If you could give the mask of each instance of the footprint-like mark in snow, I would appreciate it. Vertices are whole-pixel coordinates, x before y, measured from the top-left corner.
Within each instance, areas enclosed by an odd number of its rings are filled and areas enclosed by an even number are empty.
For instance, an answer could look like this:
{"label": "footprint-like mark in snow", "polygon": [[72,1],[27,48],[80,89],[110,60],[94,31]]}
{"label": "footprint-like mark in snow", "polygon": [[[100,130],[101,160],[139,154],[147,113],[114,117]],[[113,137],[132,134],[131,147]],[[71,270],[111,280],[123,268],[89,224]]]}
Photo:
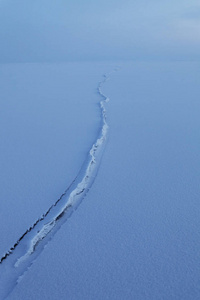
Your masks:
{"label": "footprint-like mark in snow", "polygon": [[[0,260],[0,299],[3,300],[14,288],[35,260],[62,225],[67,220],[82,201],[92,184],[96,176],[99,164],[100,163],[104,148],[108,130],[108,125],[106,119],[106,112],[105,103],[109,101],[109,98],[103,94],[102,89],[103,84],[108,80],[111,73],[109,75],[105,75],[102,81],[98,83],[97,92],[102,99],[99,104],[101,111],[101,126],[100,131],[95,142],[92,146],[80,171],[69,187],[67,189],[55,203],[27,230]],[[118,71],[117,67],[114,71]]]}

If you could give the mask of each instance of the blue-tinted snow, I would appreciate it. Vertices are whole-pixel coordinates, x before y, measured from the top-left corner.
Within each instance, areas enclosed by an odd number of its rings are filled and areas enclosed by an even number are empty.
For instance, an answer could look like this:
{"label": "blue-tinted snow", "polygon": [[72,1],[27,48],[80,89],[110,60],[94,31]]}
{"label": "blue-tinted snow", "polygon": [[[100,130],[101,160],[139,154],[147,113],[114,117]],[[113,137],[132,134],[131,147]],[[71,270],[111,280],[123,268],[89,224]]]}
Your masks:
{"label": "blue-tinted snow", "polygon": [[34,224],[25,231],[23,235],[19,237],[15,244],[2,257],[0,261],[0,278],[1,284],[0,295],[0,299],[4,299],[12,291],[28,269],[41,253],[44,248],[60,228],[78,207],[85,197],[90,189],[95,179],[105,146],[107,138],[108,129],[106,109],[106,103],[108,103],[109,99],[102,91],[102,87],[109,79],[109,75],[104,74],[103,78],[99,83],[96,91],[99,98],[99,107],[101,118],[99,129],[96,134],[96,138],[87,154],[80,170],[70,186],[61,194],[60,198],[51,205],[46,212],[44,212],[40,218],[36,220]]}
{"label": "blue-tinted snow", "polygon": [[116,299],[142,299],[189,299],[194,300],[200,297],[199,279],[200,217],[199,185],[200,153],[199,115],[200,107],[199,96],[200,92],[199,71],[200,65],[195,63],[147,63],[141,64],[123,64],[120,72],[114,74],[103,90],[111,100],[107,107],[108,121],[110,128],[109,139],[98,175],[92,188],[79,208],[58,232],[26,274],[8,299]]}
{"label": "blue-tinted snow", "polygon": [[103,74],[105,67],[90,63],[84,64],[68,63],[66,64],[8,64],[0,65],[0,75],[1,79],[0,90],[1,103],[0,118],[0,134],[1,138],[0,153],[1,180],[0,187],[0,234],[1,238],[0,249],[1,257],[18,239],[63,193],[77,174],[98,133],[101,120],[98,104],[99,100],[96,89],[98,82]]}

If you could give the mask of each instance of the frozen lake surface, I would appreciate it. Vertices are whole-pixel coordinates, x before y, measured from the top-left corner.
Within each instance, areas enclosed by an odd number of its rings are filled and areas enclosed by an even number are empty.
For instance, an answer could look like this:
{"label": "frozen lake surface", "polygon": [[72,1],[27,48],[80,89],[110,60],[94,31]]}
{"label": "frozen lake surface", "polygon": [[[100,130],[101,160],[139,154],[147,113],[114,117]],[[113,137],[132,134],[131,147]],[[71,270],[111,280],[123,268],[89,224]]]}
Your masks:
{"label": "frozen lake surface", "polygon": [[0,150],[1,166],[1,183],[0,196],[1,200],[0,219],[0,234],[1,238],[0,251],[2,255],[32,223],[54,203],[66,189],[77,174],[95,138],[100,125],[100,114],[97,104],[99,100],[97,96],[96,87],[103,73],[101,66],[96,72],[97,65],[87,64],[87,68],[84,64],[10,64],[0,65],[1,86],[0,90],[1,100],[0,123],[1,146]]}
{"label": "frozen lake surface", "polygon": [[[97,176],[92,187],[79,207],[57,232],[18,283],[7,299],[120,299],[199,299],[200,295],[199,282],[200,214],[200,188],[199,184],[200,164],[200,103],[199,99],[200,89],[199,63],[120,63],[121,67],[120,71],[112,73],[109,80],[102,87],[103,93],[110,98],[110,102],[106,104],[107,120],[109,127],[109,137]],[[77,174],[89,150],[96,139],[101,122],[100,110],[97,104],[101,99],[96,90],[102,75],[111,71],[119,64],[97,63],[71,64],[62,65],[18,65],[2,66],[1,71],[5,82],[1,87],[2,100],[1,125],[3,140],[1,147],[3,172],[1,192],[1,235],[2,239],[1,252],[7,251],[25,230],[59,197]],[[6,266],[6,259],[1,265]]]}

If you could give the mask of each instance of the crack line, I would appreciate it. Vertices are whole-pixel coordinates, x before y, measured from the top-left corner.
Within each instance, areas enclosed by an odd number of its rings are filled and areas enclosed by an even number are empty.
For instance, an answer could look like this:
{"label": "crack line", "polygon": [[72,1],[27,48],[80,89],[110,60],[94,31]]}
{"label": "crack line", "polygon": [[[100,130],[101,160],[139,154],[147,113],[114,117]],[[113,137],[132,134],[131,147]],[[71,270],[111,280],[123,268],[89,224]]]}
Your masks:
{"label": "crack line", "polygon": [[23,234],[17,241],[0,259],[0,280],[2,283],[0,289],[0,299],[4,299],[14,288],[42,251],[44,247],[52,238],[59,229],[67,220],[82,201],[89,190],[96,176],[103,152],[107,135],[108,128],[105,104],[110,100],[102,91],[102,87],[105,82],[109,80],[109,75],[113,72],[118,70],[118,68],[106,75],[104,75],[103,80],[97,85],[97,93],[102,99],[99,104],[101,112],[101,129],[96,141],[91,148],[82,167],[76,177],[56,202],[31,226]]}

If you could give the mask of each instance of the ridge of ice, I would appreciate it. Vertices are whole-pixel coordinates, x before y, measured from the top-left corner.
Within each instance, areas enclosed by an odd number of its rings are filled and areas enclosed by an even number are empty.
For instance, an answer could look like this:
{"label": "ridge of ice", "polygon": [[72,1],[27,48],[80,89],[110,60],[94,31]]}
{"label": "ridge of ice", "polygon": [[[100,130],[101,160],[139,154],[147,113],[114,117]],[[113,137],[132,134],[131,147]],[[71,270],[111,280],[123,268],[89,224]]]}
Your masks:
{"label": "ridge of ice", "polygon": [[103,80],[98,85],[97,92],[102,99],[99,104],[101,112],[101,126],[100,131],[94,144],[93,144],[79,173],[71,184],[56,202],[27,230],[0,260],[0,279],[3,284],[3,288],[0,289],[0,299],[4,299],[13,289],[43,249],[44,247],[62,225],[71,215],[74,209],[76,209],[83,199],[90,188],[95,178],[99,163],[101,159],[108,130],[108,125],[106,121],[106,111],[105,104],[110,100],[101,90],[103,84],[110,78],[105,74]]}

